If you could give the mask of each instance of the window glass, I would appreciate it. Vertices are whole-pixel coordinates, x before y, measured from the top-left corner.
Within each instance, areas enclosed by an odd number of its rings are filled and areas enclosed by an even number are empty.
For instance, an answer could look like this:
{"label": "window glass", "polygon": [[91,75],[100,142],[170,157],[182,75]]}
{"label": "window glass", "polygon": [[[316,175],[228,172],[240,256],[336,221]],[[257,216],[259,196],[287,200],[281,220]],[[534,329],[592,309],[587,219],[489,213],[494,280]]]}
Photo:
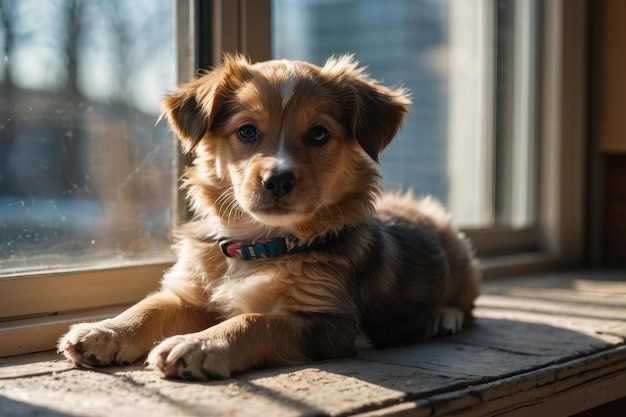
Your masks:
{"label": "window glass", "polygon": [[[532,123],[528,102],[534,98],[528,93],[534,87],[532,55],[534,51],[530,31],[520,30],[518,22],[522,17],[532,24],[534,17],[531,13],[535,1],[521,2],[502,0],[398,0],[386,2],[377,0],[273,0],[273,53],[276,58],[300,59],[322,65],[330,55],[354,54],[372,76],[388,85],[402,85],[412,91],[413,108],[401,132],[379,158],[386,189],[413,189],[417,195],[433,194],[450,208],[457,223],[465,227],[487,227],[501,225],[524,227],[532,223],[533,192],[530,165],[534,156],[531,151],[532,129],[521,130],[511,124],[512,119],[522,124]],[[508,159],[497,164],[495,159],[505,154]]]}
{"label": "window glass", "polygon": [[0,276],[30,272],[125,265],[140,262],[161,261],[169,246],[169,231],[173,215],[175,145],[165,123],[157,123],[162,94],[175,86],[174,2],[170,0],[0,0],[0,124]]}

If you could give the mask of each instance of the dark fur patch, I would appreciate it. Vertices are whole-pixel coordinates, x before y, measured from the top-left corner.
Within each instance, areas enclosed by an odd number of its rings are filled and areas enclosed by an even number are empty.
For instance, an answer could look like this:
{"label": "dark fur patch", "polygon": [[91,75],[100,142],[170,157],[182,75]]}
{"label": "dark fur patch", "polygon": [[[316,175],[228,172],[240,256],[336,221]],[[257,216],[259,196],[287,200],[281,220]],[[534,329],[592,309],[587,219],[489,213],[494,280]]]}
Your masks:
{"label": "dark fur patch", "polygon": [[[361,330],[367,335],[374,346],[379,347],[395,346],[420,340],[427,335],[431,318],[438,305],[442,293],[447,272],[447,262],[445,253],[434,231],[424,227],[420,231],[399,222],[384,227],[379,223],[373,230],[374,238],[367,249],[365,259],[354,272],[353,279],[360,315]],[[391,267],[393,280],[381,280],[381,270],[386,267]]]}
{"label": "dark fur patch", "polygon": [[356,317],[347,314],[317,313],[297,313],[308,322],[302,333],[301,347],[302,351],[307,358],[314,361],[336,357],[349,356],[354,353],[354,347],[357,331],[357,322]]}

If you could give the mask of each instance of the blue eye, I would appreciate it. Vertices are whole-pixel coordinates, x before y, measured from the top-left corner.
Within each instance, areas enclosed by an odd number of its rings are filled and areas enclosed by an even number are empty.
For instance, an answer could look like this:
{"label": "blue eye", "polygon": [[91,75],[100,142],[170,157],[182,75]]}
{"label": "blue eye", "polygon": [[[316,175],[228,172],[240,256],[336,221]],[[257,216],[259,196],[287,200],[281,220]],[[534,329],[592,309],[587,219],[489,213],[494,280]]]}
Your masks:
{"label": "blue eye", "polygon": [[255,126],[251,125],[245,125],[238,128],[237,133],[238,138],[242,141],[247,142],[252,142],[258,139],[258,132]]}
{"label": "blue eye", "polygon": [[320,126],[316,126],[311,129],[308,133],[308,139],[310,143],[315,144],[322,144],[327,142],[329,138],[329,131],[325,128]]}

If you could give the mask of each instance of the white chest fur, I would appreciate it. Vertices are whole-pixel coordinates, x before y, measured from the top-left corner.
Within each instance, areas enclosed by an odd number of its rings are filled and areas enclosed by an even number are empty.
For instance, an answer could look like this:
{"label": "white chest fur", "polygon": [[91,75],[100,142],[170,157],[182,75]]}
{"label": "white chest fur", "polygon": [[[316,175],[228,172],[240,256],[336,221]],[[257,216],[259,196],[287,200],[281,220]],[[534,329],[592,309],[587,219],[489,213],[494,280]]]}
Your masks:
{"label": "white chest fur", "polygon": [[210,290],[210,302],[219,308],[226,317],[244,313],[280,313],[297,311],[306,312],[326,312],[348,307],[346,288],[341,281],[331,275],[319,264],[296,261],[290,261],[264,262],[235,260],[230,271],[222,278],[213,283]]}

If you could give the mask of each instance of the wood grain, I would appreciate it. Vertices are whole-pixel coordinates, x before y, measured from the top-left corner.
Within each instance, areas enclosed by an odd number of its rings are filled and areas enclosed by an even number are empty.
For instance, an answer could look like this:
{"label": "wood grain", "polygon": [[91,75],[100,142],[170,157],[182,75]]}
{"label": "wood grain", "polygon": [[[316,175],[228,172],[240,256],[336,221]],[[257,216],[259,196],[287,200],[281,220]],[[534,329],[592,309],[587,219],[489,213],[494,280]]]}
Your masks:
{"label": "wood grain", "polygon": [[146,415],[197,416],[201,415],[274,416],[446,416],[537,415],[566,416],[590,409],[626,396],[626,273],[617,271],[610,273],[569,273],[487,283],[478,302],[476,325],[456,336],[440,338],[413,345],[381,350],[362,347],[354,358],[320,362],[294,367],[248,372],[227,380],[200,384],[163,380],[141,366],[102,368],[95,372],[72,369],[50,353],[0,359],[0,415],[32,416],[37,415],[133,416]]}

